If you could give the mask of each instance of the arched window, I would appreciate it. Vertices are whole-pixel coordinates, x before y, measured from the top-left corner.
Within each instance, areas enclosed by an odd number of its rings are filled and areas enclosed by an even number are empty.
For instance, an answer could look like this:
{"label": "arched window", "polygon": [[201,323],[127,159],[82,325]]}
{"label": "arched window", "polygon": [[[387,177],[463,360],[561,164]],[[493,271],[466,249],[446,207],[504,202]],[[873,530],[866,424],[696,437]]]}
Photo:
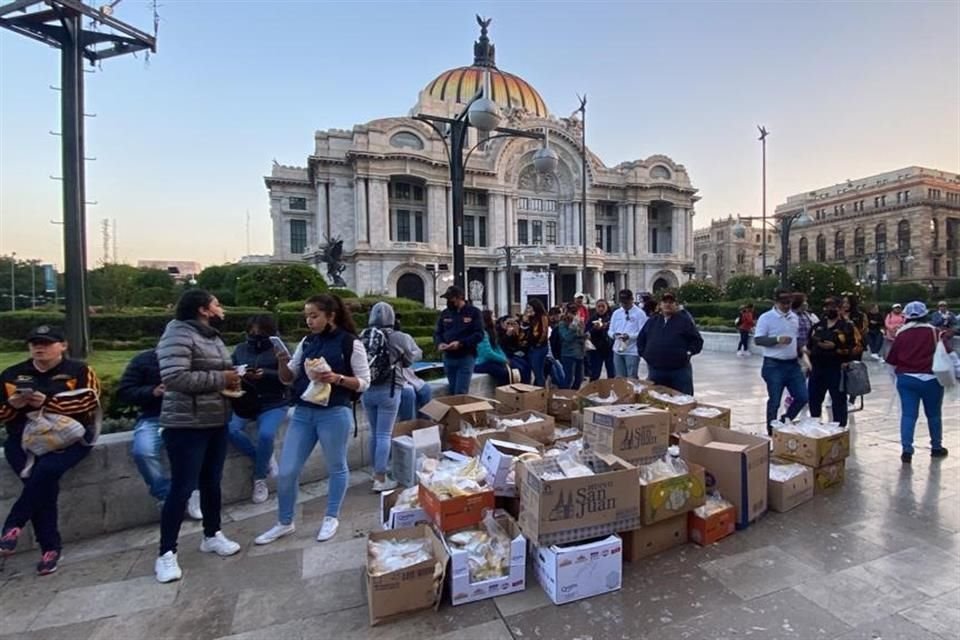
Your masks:
{"label": "arched window", "polygon": [[709,255],[705,253],[701,257],[701,272],[705,274],[709,271]]}
{"label": "arched window", "polygon": [[[930,224],[930,228],[932,239],[932,248],[936,250],[939,248],[939,227],[937,219],[931,219]],[[935,274],[939,276],[939,273]]]}
{"label": "arched window", "polygon": [[670,179],[671,174],[669,170],[665,167],[661,165],[657,165],[652,168],[650,172],[651,177],[658,179]]}
{"label": "arched window", "polygon": [[826,262],[826,239],[823,234],[819,234],[816,239],[816,260],[821,263]]}
{"label": "arched window", "polygon": [[862,227],[856,227],[854,234],[854,255],[857,257],[861,257],[865,255],[865,234]]}
{"label": "arched window", "polygon": [[842,231],[838,231],[835,236],[834,248],[835,250],[835,260],[845,260],[845,233]]}
{"label": "arched window", "polygon": [[886,225],[882,223],[876,226],[875,231],[875,243],[876,251],[881,252],[886,251]]}
{"label": "arched window", "polygon": [[808,262],[809,258],[808,251],[808,242],[806,238],[801,238],[799,242],[799,262],[802,263]]}
{"label": "arched window", "polygon": [[414,273],[405,273],[398,279],[396,289],[398,298],[404,298],[416,301],[422,304],[425,302],[425,284],[423,279],[418,275]]}
{"label": "arched window", "polygon": [[911,231],[909,222],[905,219],[898,222],[897,235],[898,252],[909,252],[911,247]]}
{"label": "arched window", "polygon": [[422,140],[416,135],[410,132],[402,131],[393,135],[390,139],[390,145],[394,147],[403,148],[408,148],[416,150],[422,150],[424,147]]}
{"label": "arched window", "polygon": [[746,262],[746,252],[743,250],[739,250],[737,254],[737,264],[740,265],[744,265]]}

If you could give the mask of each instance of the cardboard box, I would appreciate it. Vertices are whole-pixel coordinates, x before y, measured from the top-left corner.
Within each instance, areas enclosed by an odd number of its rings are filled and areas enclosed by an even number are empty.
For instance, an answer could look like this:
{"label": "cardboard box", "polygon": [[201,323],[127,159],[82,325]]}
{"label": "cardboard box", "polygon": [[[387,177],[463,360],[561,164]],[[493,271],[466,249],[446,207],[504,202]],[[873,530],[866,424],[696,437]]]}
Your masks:
{"label": "cardboard box", "polygon": [[602,594],[619,590],[622,582],[623,543],[616,534],[585,542],[533,547],[535,571],[541,586],[554,604],[562,604]]}
{"label": "cardboard box", "polygon": [[845,460],[841,460],[832,464],[824,466],[814,469],[814,494],[820,494],[832,488],[843,485],[845,474]]}
{"label": "cardboard box", "polygon": [[638,404],[625,404],[584,408],[584,442],[586,446],[600,453],[611,453],[631,463],[646,463],[661,457],[665,454],[669,445],[670,417],[666,411]]}
{"label": "cardboard box", "polygon": [[570,423],[572,412],[579,408],[579,404],[576,391],[563,389],[552,389],[548,391],[547,400],[547,413],[552,416],[559,422],[566,423]]}
{"label": "cardboard box", "polygon": [[400,488],[380,493],[380,500],[381,522],[383,529],[401,529],[414,527],[424,524],[429,524],[430,520],[422,508],[403,509],[395,506],[401,492]]}
{"label": "cardboard box", "polygon": [[[768,477],[768,503],[771,510],[777,512],[786,512],[812,499],[814,495],[814,469],[800,465],[804,470],[802,474],[793,477],[785,481],[778,481]],[[787,461],[771,459],[770,466],[771,475],[776,467],[798,463]]]}
{"label": "cardboard box", "polygon": [[707,491],[717,489],[721,495],[736,506],[736,527],[744,527],[767,511],[767,486],[769,474],[769,439],[718,427],[707,427],[682,434],[680,438],[680,452],[683,460],[704,466]]}
{"label": "cardboard box", "polygon": [[595,475],[554,480],[544,480],[537,474],[547,470],[559,472],[560,468],[553,458],[521,462],[518,466],[518,483],[521,495],[520,514],[520,526],[526,537],[539,546],[575,542],[606,535],[621,530],[630,530],[640,526],[639,492],[638,468],[615,456],[584,451],[581,460],[594,471]]}
{"label": "cardboard box", "polygon": [[[481,454],[486,441],[492,438],[505,439],[505,433],[512,432],[525,437],[516,442],[535,445],[552,444],[555,425],[553,417],[533,411],[526,411],[515,414],[501,415],[490,412],[474,414],[464,417],[457,432],[448,433],[447,444],[450,449],[474,458]],[[509,419],[519,419],[524,420],[530,417],[538,418],[534,422],[502,430],[497,430],[498,421]],[[476,435],[465,435],[467,425],[484,431]]]}
{"label": "cardboard box", "polygon": [[[682,430],[692,430],[711,426],[730,429],[731,425],[731,410],[728,408],[698,402],[694,408],[690,409],[685,418],[684,427]],[[697,415],[697,411],[702,409],[711,410],[716,410],[721,413],[714,417],[709,417]]]}
{"label": "cardboard box", "polygon": [[736,529],[736,510],[733,506],[713,513],[705,518],[700,517],[695,510],[688,513],[688,527],[690,540],[702,546],[708,546],[734,533]]}
{"label": "cardboard box", "polygon": [[[513,518],[504,513],[496,516],[497,522],[511,539],[511,549],[509,569],[506,576],[470,583],[468,552],[464,550],[457,550],[447,542],[447,549],[450,559],[450,586],[451,602],[454,606],[525,590],[526,558],[526,541]],[[478,527],[483,528],[482,522]]]}
{"label": "cardboard box", "polygon": [[488,488],[478,493],[450,498],[442,498],[421,483],[419,487],[419,499],[421,507],[436,527],[442,532],[447,532],[470,527],[480,522],[484,510],[493,509],[495,505],[494,492],[492,488]]}
{"label": "cardboard box", "polygon": [[443,425],[446,433],[458,431],[462,418],[471,414],[493,411],[495,405],[488,399],[470,395],[454,395],[443,397],[433,400],[420,409],[420,412],[426,415],[437,423]]}
{"label": "cardboard box", "polygon": [[635,397],[632,403],[644,404],[648,404],[648,402],[645,395],[647,390],[655,384],[651,381],[646,379],[626,378],[626,379],[634,388]]}
{"label": "cardboard box", "polygon": [[624,547],[624,560],[628,562],[637,562],[643,559],[654,556],[687,543],[688,535],[687,514],[685,513],[648,526],[620,534]]}
{"label": "cardboard box", "polygon": [[641,480],[640,493],[642,523],[646,526],[677,517],[705,503],[705,474],[703,466],[687,461],[688,473],[682,475],[645,484]]}
{"label": "cardboard box", "polygon": [[[576,394],[582,408],[594,406],[606,406],[616,404],[632,403],[635,399],[636,393],[632,384],[625,379],[619,378],[603,378],[590,383],[580,389]],[[596,393],[602,398],[608,398],[612,395],[616,399],[613,401],[600,403],[592,401],[588,397]]]}
{"label": "cardboard box", "polygon": [[515,431],[544,445],[552,443],[554,438],[555,424],[555,419],[551,416],[535,410],[523,410],[519,412],[489,417],[486,423],[496,425],[505,420],[533,420],[524,424],[514,427],[508,427],[506,431]]}
{"label": "cardboard box", "polygon": [[495,398],[499,404],[498,411],[506,413],[513,413],[528,410],[537,411],[541,413],[547,413],[547,392],[545,388],[527,384],[517,384],[498,386],[495,391]]}
{"label": "cardboard box", "polygon": [[514,497],[504,496],[495,496],[495,506],[497,510],[501,510],[509,514],[514,520],[518,521],[519,519],[520,500],[519,496]]}
{"label": "cardboard box", "polygon": [[556,426],[554,434],[554,441],[550,444],[561,443],[567,443],[583,438],[582,425],[582,420],[580,426]]}
{"label": "cardboard box", "polygon": [[773,455],[788,460],[794,461],[815,468],[833,464],[848,457],[850,450],[850,440],[849,429],[837,434],[818,438],[779,430],[775,430],[773,434]]}
{"label": "cardboard box", "polygon": [[400,614],[439,606],[441,598],[446,568],[449,558],[444,544],[429,526],[369,533],[367,541],[394,540],[406,540],[423,538],[428,539],[433,550],[434,558],[393,572],[377,576],[371,575],[368,557],[366,568],[366,582],[370,624],[375,625]]}
{"label": "cardboard box", "polygon": [[678,391],[662,385],[652,385],[646,389],[643,395],[644,401],[652,406],[666,410],[671,415],[672,431],[681,432],[687,429],[687,419],[689,411],[697,406],[696,400],[692,400],[682,403],[671,402],[651,395],[654,393],[673,397],[683,395]]}
{"label": "cardboard box", "polygon": [[542,453],[542,446],[519,433],[513,433],[509,430],[504,432],[501,437],[486,439],[480,458],[481,462],[488,472],[487,485],[493,488],[496,496],[502,496],[513,497],[518,495],[515,477],[507,481],[514,468],[516,457],[525,453]]}
{"label": "cardboard box", "polygon": [[391,475],[400,484],[405,487],[412,487],[418,482],[416,473],[423,458],[439,458],[441,453],[441,438],[439,425],[432,425],[424,428],[415,429],[408,435],[401,435],[393,438],[391,442]]}

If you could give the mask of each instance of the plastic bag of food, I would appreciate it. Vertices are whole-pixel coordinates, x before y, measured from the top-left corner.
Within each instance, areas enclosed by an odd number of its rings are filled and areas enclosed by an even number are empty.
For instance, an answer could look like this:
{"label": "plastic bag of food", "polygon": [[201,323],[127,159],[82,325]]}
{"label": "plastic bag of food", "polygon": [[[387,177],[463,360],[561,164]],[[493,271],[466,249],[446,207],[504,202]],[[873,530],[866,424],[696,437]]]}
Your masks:
{"label": "plastic bag of food", "polygon": [[478,529],[462,531],[447,536],[447,541],[452,550],[461,550],[468,552],[469,581],[473,583],[504,577],[508,574],[511,554],[511,539],[495,519],[492,511],[487,511]]}
{"label": "plastic bag of food", "polygon": [[401,510],[405,510],[417,508],[419,507],[419,493],[418,486],[414,486],[405,489],[398,494],[394,508]]}
{"label": "plastic bag of food", "polygon": [[769,479],[775,482],[785,482],[806,472],[807,468],[803,465],[796,463],[790,464],[770,464],[769,471]]}
{"label": "plastic bag of food", "polygon": [[696,400],[693,396],[685,394],[670,394],[653,390],[647,392],[650,397],[659,401],[679,405],[692,403]]}
{"label": "plastic bag of food", "polygon": [[437,460],[425,459],[418,473],[419,482],[441,498],[448,498],[477,493],[485,489],[484,484],[487,475],[487,471],[480,462],[478,458],[470,458],[465,462],[445,459]]}
{"label": "plastic bag of food", "polygon": [[648,484],[670,478],[686,475],[689,471],[688,467],[685,461],[679,458],[675,458],[669,455],[665,455],[664,457],[651,463],[639,466],[640,478],[640,484]]}
{"label": "plastic bag of food", "polygon": [[689,412],[690,416],[705,418],[714,418],[718,417],[723,413],[719,408],[701,406],[693,409]]}
{"label": "plastic bag of food", "polygon": [[718,493],[707,495],[705,504],[693,510],[698,517],[705,519],[726,509],[733,508],[733,504],[726,500]]}
{"label": "plastic bag of food", "polygon": [[427,538],[402,540],[388,539],[368,542],[368,554],[370,561],[369,565],[371,575],[377,576],[396,571],[433,559],[433,550]]}
{"label": "plastic bag of food", "polygon": [[327,406],[332,390],[332,386],[328,383],[321,382],[319,376],[323,373],[330,373],[332,369],[323,357],[318,358],[312,358],[305,361],[305,370],[310,382],[306,389],[300,397],[304,401],[321,406]]}
{"label": "plastic bag of food", "polygon": [[598,393],[589,394],[586,398],[590,403],[597,405],[609,405],[618,404],[619,398],[611,389],[606,396],[602,396]]}
{"label": "plastic bag of food", "polygon": [[822,438],[842,433],[847,430],[841,427],[835,422],[823,423],[817,418],[808,418],[810,417],[791,422],[781,423],[777,422],[775,428],[777,430],[786,433],[791,433],[814,438]]}

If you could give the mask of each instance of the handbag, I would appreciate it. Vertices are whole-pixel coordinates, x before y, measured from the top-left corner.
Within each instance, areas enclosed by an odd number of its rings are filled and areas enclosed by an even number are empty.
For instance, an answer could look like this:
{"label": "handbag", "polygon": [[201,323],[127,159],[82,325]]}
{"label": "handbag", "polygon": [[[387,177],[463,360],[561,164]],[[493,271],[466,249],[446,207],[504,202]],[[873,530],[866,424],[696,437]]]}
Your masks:
{"label": "handbag", "polygon": [[587,337],[584,343],[584,347],[586,352],[595,351],[596,347],[593,342],[589,337]]}
{"label": "handbag", "polygon": [[36,457],[65,449],[78,442],[83,440],[87,429],[77,420],[64,415],[48,413],[41,409],[27,414],[27,420],[22,434],[21,445],[27,456],[26,464],[20,475],[21,478],[29,478]]}
{"label": "handbag", "polygon": [[939,333],[937,329],[933,328],[935,344],[935,349],[931,368],[932,372],[943,387],[951,387],[956,384],[956,374],[953,362],[947,352]]}
{"label": "handbag", "polygon": [[872,389],[867,368],[863,362],[859,361],[852,361],[844,368],[841,383],[841,390],[852,396],[862,396],[870,393]]}
{"label": "handbag", "polygon": [[261,412],[261,404],[258,392],[253,384],[245,380],[241,380],[241,388],[244,393],[237,397],[231,397],[231,406],[235,415],[246,420],[254,420]]}

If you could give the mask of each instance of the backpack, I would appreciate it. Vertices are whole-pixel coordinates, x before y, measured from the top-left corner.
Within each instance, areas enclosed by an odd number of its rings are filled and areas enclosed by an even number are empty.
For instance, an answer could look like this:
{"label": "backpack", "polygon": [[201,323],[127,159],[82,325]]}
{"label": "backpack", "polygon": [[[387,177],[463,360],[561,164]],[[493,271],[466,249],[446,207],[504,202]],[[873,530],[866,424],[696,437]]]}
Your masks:
{"label": "backpack", "polygon": [[395,364],[392,357],[389,342],[389,329],[385,330],[374,327],[368,327],[361,332],[360,339],[366,351],[371,378],[371,386],[383,385],[392,382],[395,377]]}

